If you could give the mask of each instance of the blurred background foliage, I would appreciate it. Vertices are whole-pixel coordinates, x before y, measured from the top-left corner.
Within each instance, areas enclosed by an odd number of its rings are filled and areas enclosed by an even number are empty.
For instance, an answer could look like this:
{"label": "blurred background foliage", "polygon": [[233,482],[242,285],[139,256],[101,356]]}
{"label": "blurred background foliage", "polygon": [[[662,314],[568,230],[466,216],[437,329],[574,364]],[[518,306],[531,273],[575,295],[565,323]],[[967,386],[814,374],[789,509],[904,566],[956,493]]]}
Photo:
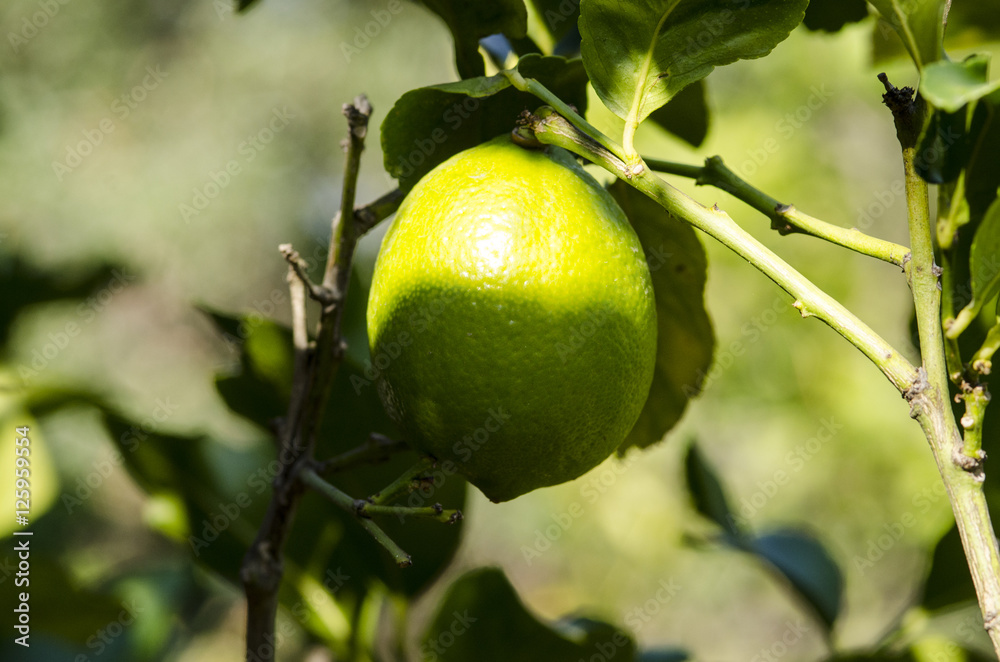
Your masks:
{"label": "blurred background foliage", "polygon": [[[3,458],[13,457],[9,431],[29,424],[32,437],[32,648],[28,651],[0,642],[0,658],[24,660],[242,660],[244,606],[234,574],[265,508],[272,448],[264,411],[228,409],[214,384],[219,374],[232,402],[288,388],[280,324],[288,319],[285,267],[275,247],[289,241],[319,269],[325,259],[329,220],[340,203],[342,104],[364,91],[374,106],[373,130],[404,91],[457,78],[446,24],[420,4],[339,0],[269,0],[238,16],[228,1],[107,0],[103,3],[12,1],[0,8],[5,46],[0,52],[0,415]],[[469,491],[460,530],[408,525],[398,533],[416,565],[401,575],[359,529],[318,499],[304,501],[290,546],[286,607],[279,618],[284,659],[329,659],[323,640],[341,657],[368,640],[376,653],[408,645],[414,659],[433,659],[434,634],[454,627],[450,614],[479,590],[551,623],[571,613],[621,626],[654,659],[738,659],[771,653],[784,638],[789,659],[823,659],[830,653],[826,631],[756,559],[713,544],[720,527],[696,516],[685,478],[717,474],[732,513],[746,532],[805,529],[819,540],[844,577],[842,605],[831,639],[840,650],[869,648],[902,622],[906,636],[922,638],[923,654],[962,660],[947,642],[976,647],[981,624],[951,539],[944,538],[935,600],[915,610],[935,545],[951,526],[950,511],[924,440],[899,397],[863,357],[819,324],[803,321],[767,279],[710,242],[707,299],[717,338],[716,358],[700,397],[664,443],[608,462],[578,480],[497,506]],[[899,242],[907,241],[898,144],[874,74],[885,69],[896,86],[917,82],[895,36],[869,17],[835,32],[797,30],[768,58],[723,67],[706,80],[707,137],[697,149],[649,122],[637,135],[642,153],[692,163],[715,153],[757,187],[813,215]],[[912,357],[908,288],[896,269],[800,236],[778,237],[765,220],[722,192],[676,183],[707,205],[716,202]],[[999,4],[957,0],[947,47],[956,59],[975,49],[1000,54]],[[346,425],[331,434],[332,444],[355,445],[381,417],[372,389],[355,394],[344,381],[335,399]],[[366,357],[362,315],[365,289],[384,226],[361,241],[350,339],[355,371]],[[363,204],[392,188],[373,134],[362,165],[358,199]],[[598,621],[562,621],[544,635],[560,656],[591,636],[612,637]],[[5,617],[14,595],[11,526],[2,524],[5,559],[0,575]],[[592,94],[589,117],[599,128],[620,133],[620,124]],[[394,643],[374,636],[379,619],[396,623],[411,623]],[[398,9],[367,43],[358,32],[391,4]],[[358,494],[399,465],[350,478]],[[690,439],[697,439],[705,473],[691,468]],[[463,486],[454,481],[440,500],[460,505]],[[815,13],[810,26],[835,31],[838,20]],[[709,502],[696,491],[695,507],[711,519]],[[442,581],[430,582],[455,552]]]}

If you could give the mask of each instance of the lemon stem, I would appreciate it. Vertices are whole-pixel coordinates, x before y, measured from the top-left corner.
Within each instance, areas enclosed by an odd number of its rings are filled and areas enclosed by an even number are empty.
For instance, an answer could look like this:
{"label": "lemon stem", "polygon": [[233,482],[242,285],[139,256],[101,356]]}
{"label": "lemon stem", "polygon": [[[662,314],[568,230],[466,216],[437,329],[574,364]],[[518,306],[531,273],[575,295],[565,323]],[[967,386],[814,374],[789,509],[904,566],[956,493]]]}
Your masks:
{"label": "lemon stem", "polygon": [[800,233],[816,237],[865,255],[899,266],[905,270],[908,264],[909,249],[901,245],[873,237],[855,228],[846,228],[829,223],[799,211],[794,205],[785,204],[749,184],[726,166],[720,156],[707,158],[704,167],[653,159],[643,159],[652,170],[694,179],[697,185],[710,185],[731,194],[771,219],[771,228],[783,235]]}
{"label": "lemon stem", "polygon": [[895,349],[856,316],[735,223],[726,213],[717,207],[707,208],[660,178],[646,166],[637,173],[621,161],[608,158],[606,152],[593,148],[593,143],[566,120],[555,114],[551,114],[534,125],[535,138],[543,143],[560,146],[600,165],[650,197],[672,214],[708,234],[745,259],[795,298],[795,306],[804,317],[814,316],[825,322],[863,352],[902,393],[917,380],[917,369]]}

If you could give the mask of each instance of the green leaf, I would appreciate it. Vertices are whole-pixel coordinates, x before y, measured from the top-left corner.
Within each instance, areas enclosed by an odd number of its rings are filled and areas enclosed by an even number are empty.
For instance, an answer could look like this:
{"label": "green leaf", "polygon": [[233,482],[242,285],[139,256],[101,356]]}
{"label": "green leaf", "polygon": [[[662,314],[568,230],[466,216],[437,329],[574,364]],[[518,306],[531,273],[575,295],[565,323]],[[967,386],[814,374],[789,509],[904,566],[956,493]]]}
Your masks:
{"label": "green leaf", "polygon": [[743,538],[743,532],[739,528],[729,506],[722,486],[712,468],[702,456],[695,443],[692,443],[685,458],[685,473],[688,490],[693,500],[697,511],[717,524],[733,538],[738,539]]}
{"label": "green leaf", "polygon": [[1000,197],[998,197],[988,209],[973,238],[970,257],[970,264],[972,299],[959,315],[956,323],[964,322],[965,326],[979,314],[980,308],[1000,293],[1000,218]]}
{"label": "green leaf", "polygon": [[646,0],[625,3],[618,0],[583,0],[579,25],[582,38],[581,53],[592,84],[605,105],[621,118],[628,120],[631,113],[637,123],[666,103],[684,87],[706,76],[717,66],[766,55],[801,22],[809,0],[750,0],[740,4],[727,0]]}
{"label": "green leaf", "polygon": [[953,113],[935,109],[926,123],[918,142],[917,155],[914,161],[916,171],[928,183],[941,184],[955,181],[967,164],[972,152],[967,124],[968,111],[965,107]]}
{"label": "green leaf", "polygon": [[552,41],[557,42],[565,36],[570,30],[576,26],[580,11],[579,0],[528,0],[533,8]]}
{"label": "green leaf", "polygon": [[923,588],[922,606],[929,610],[936,610],[958,603],[977,599],[960,536],[956,527],[952,526],[946,534],[940,539],[935,547],[928,575]]}
{"label": "green leaf", "polygon": [[989,95],[977,104],[969,132],[971,156],[967,165],[966,188],[966,196],[969,206],[971,227],[976,227],[997,196],[997,192],[1000,187],[1000,169],[997,165],[996,155],[1000,152],[1000,90]]}
{"label": "green leaf", "polygon": [[870,0],[871,4],[878,10],[886,24],[892,28],[899,36],[918,68],[922,70],[925,66],[942,58],[943,52],[943,35],[944,31],[943,20],[946,0],[925,0],[918,2],[909,2],[905,0]]}
{"label": "green leaf", "polygon": [[795,531],[779,531],[757,537],[751,544],[752,552],[767,562],[784,577],[801,597],[811,606],[826,625],[831,628],[840,613],[844,583],[840,569],[821,544],[811,536]]}
{"label": "green leaf", "polygon": [[665,105],[651,113],[649,118],[666,130],[696,147],[701,145],[707,135],[709,123],[709,115],[705,97],[705,88],[704,81],[700,80],[684,88]]}
{"label": "green leaf", "polygon": [[[80,299],[97,292],[116,293],[133,282],[135,277],[122,267],[110,264],[102,264],[76,268],[66,267],[42,270],[20,256],[0,251],[0,289],[3,293],[3,304],[0,308],[0,346],[7,344],[13,321],[24,308],[38,304],[62,300]],[[96,313],[93,301],[83,301],[77,306],[78,318],[75,322],[81,326]]]}
{"label": "green leaf", "polygon": [[684,662],[691,659],[690,653],[682,649],[671,649],[642,650],[635,659],[635,662]]}
{"label": "green leaf", "polygon": [[842,29],[845,25],[863,20],[868,16],[867,3],[863,0],[811,0],[806,11],[803,23],[808,29],[815,31],[820,30],[828,32],[836,32]]}
{"label": "green leaf", "polygon": [[660,440],[679,421],[690,399],[700,392],[702,379],[710,368],[714,343],[714,335],[703,297],[706,278],[707,260],[700,242],[692,228],[669,215],[663,208],[619,179],[609,189],[630,220],[643,246],[652,277],[657,307],[657,361],[650,393],[638,421],[619,449],[621,453],[633,446],[644,448]]}
{"label": "green leaf", "polygon": [[[405,93],[389,112],[380,127],[385,170],[398,180],[400,188],[406,191],[435,166],[454,155],[513,129],[521,112],[537,108],[540,104],[538,98],[510,87],[509,81],[503,74],[416,89]],[[549,56],[527,55],[520,59],[517,69],[524,77],[536,79],[566,102],[575,105],[581,113],[585,111],[587,78],[581,61]]]}
{"label": "green leaf", "polygon": [[560,624],[555,628],[541,622],[528,611],[501,570],[496,568],[481,568],[469,572],[453,582],[438,607],[436,614],[421,640],[420,653],[422,659],[435,659],[444,662],[508,662],[512,660],[543,660],[547,662],[573,662],[592,658],[631,660],[635,654],[635,644],[627,634],[609,624],[587,619],[578,619]]}
{"label": "green leaf", "polygon": [[518,39],[526,36],[527,28],[527,15],[523,0],[478,0],[471,2],[464,0],[423,0],[424,4],[444,21],[451,33],[454,41],[456,66],[460,77],[465,79],[483,76],[485,72],[484,62],[479,52],[479,40],[490,35],[500,33],[512,39]]}
{"label": "green leaf", "polygon": [[1000,81],[987,82],[990,59],[989,54],[975,54],[960,62],[955,62],[943,60],[931,63],[924,68],[919,85],[921,95],[935,107],[953,113],[970,103],[976,101],[1000,88]]}

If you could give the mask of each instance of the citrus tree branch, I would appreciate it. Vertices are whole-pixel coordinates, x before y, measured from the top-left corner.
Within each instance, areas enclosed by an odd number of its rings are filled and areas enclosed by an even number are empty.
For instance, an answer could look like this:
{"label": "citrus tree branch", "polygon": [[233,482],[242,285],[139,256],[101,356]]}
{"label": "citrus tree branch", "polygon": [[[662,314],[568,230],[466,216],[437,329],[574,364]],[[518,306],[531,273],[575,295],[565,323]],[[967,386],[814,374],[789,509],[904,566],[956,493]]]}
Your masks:
{"label": "citrus tree branch", "polygon": [[814,316],[828,324],[865,354],[901,393],[910,388],[917,379],[917,370],[899,352],[853,314],[740,227],[724,212],[716,207],[707,208],[658,177],[642,161],[639,168],[629,166],[621,159],[615,157],[614,151],[605,149],[558,114],[542,108],[533,121],[517,130],[524,140],[531,137],[542,143],[560,146],[598,164],[655,200],[670,213],[713,237],[745,259],[796,299],[794,305],[804,317]]}
{"label": "citrus tree branch", "polygon": [[951,410],[945,342],[942,324],[942,297],[939,280],[940,270],[935,263],[927,184],[917,173],[915,155],[925,110],[921,100],[913,98],[913,91],[907,88],[896,89],[882,73],[879,77],[886,89],[883,99],[892,112],[902,150],[912,259],[909,279],[915,306],[922,361],[921,379],[905,394],[911,405],[911,414],[920,424],[929,443],[950,500],[976,590],[986,629],[1000,657],[1000,552],[982,487],[983,479],[981,450],[976,446],[978,426],[970,425],[964,443]]}
{"label": "citrus tree branch", "polygon": [[730,194],[746,203],[772,220],[772,228],[782,234],[801,233],[820,238],[862,254],[905,268],[910,250],[904,246],[870,236],[854,228],[844,228],[802,213],[792,205],[782,203],[746,182],[725,165],[721,157],[714,156],[707,159],[703,167],[653,159],[644,159],[648,167],[654,170],[694,179],[698,185],[711,185]]}
{"label": "citrus tree branch", "polygon": [[372,433],[364,444],[331,458],[317,463],[315,468],[316,472],[321,474],[336,473],[363,464],[373,464],[387,460],[392,454],[409,449],[409,445],[402,441],[394,440],[376,433]]}
{"label": "citrus tree branch", "polygon": [[[354,201],[360,157],[372,108],[363,95],[344,107],[350,129],[346,146],[346,162],[341,212],[333,223],[328,263],[322,286],[309,281],[300,257],[289,245],[282,245],[281,251],[289,265],[289,284],[291,293],[295,360],[292,389],[287,414],[281,422],[279,437],[279,471],[272,484],[272,496],[260,528],[244,558],[240,573],[247,599],[246,660],[258,662],[274,662],[276,648],[275,621],[278,605],[278,593],[284,572],[282,551],[298,503],[303,493],[302,470],[311,466],[315,439],[331,384],[344,352],[340,329],[343,307],[355,244],[362,231]],[[310,343],[306,329],[305,296],[306,291],[323,305],[315,342]],[[389,193],[369,212],[363,223],[368,227],[374,225],[376,216],[386,217],[398,206],[398,194]]]}

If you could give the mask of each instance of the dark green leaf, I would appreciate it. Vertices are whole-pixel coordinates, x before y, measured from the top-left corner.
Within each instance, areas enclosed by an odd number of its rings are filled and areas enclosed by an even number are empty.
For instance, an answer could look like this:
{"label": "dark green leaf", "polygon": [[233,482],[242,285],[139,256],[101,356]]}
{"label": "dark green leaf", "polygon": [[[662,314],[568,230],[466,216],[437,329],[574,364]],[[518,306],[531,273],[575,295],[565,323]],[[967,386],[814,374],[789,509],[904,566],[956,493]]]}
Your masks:
{"label": "dark green leaf", "polygon": [[947,61],[943,60],[931,63],[924,68],[919,87],[921,95],[933,106],[953,114],[968,104],[976,101],[1000,88],[1000,80],[988,82],[989,57],[982,54],[975,54],[960,62]]}
{"label": "dark green leaf", "polygon": [[809,0],[756,0],[737,6],[729,0],[647,0],[625,3],[618,0],[588,0],[582,4],[579,24],[582,37],[581,53],[593,86],[607,107],[624,120],[632,113],[639,122],[669,100],[687,85],[706,76],[717,66],[766,55],[801,22]]}
{"label": "dark green leaf", "polygon": [[966,188],[966,196],[969,206],[971,227],[976,227],[997,196],[997,191],[1000,186],[1000,169],[997,165],[996,155],[1000,153],[1000,90],[989,95],[977,105],[969,133],[971,157],[967,165]]}
{"label": "dark green leaf", "polygon": [[[503,73],[490,77],[473,79],[411,90],[401,97],[387,115],[381,127],[381,138],[386,171],[399,180],[400,189],[408,190],[432,168],[455,154],[512,130],[520,113],[525,110],[533,110],[542,104],[534,96],[514,90]],[[575,105],[582,114],[586,107],[586,75],[580,60],[566,60],[562,58],[527,55],[520,59],[517,69],[524,77],[536,79],[566,102]]]}
{"label": "dark green leaf", "polygon": [[468,572],[453,583],[442,600],[430,626],[421,639],[420,654],[422,659],[435,659],[445,662],[508,662],[512,660],[543,660],[547,662],[575,662],[593,658],[631,660],[635,653],[635,645],[629,636],[613,626],[598,621],[579,619],[561,624],[555,629],[541,622],[527,610],[501,570],[494,568],[483,568]]}
{"label": "dark green leaf", "polygon": [[972,152],[967,126],[968,111],[965,107],[956,112],[951,113],[940,110],[933,111],[918,142],[917,153],[914,163],[917,173],[926,181],[936,184],[951,182],[957,179],[967,164]]}
{"label": "dark green leaf", "polygon": [[712,468],[702,456],[695,443],[692,443],[685,458],[685,474],[689,493],[698,512],[714,522],[735,539],[740,539],[743,535],[729,506],[722,486]]}
{"label": "dark green leaf", "polygon": [[[82,299],[87,296],[106,290],[105,294],[114,293],[134,282],[136,277],[121,267],[109,264],[104,264],[80,268],[39,269],[19,256],[0,252],[0,289],[3,293],[3,304],[0,308],[0,346],[7,344],[12,323],[22,309],[37,304],[60,300]],[[93,317],[99,304],[92,300],[84,300],[77,305],[78,318],[75,322],[80,327]]]}
{"label": "dark green leaf", "polygon": [[580,0],[529,0],[542,21],[543,25],[553,42],[559,42],[576,25],[580,11]]}
{"label": "dark green leaf", "polygon": [[865,0],[811,0],[805,14],[803,23],[810,30],[820,30],[828,32],[836,32],[842,29],[845,25],[863,20],[869,15]]}
{"label": "dark green leaf", "polygon": [[627,215],[643,246],[652,277],[657,307],[658,338],[656,367],[650,393],[638,421],[620,448],[619,453],[632,446],[646,447],[660,440],[678,421],[686,408],[688,400],[700,392],[702,379],[710,367],[714,345],[714,334],[703,300],[707,262],[701,243],[691,228],[671,216],[652,200],[621,181],[616,181],[609,190]]}
{"label": "dark green leaf", "polygon": [[1000,292],[1000,233],[1000,198],[997,198],[988,209],[973,238],[970,257],[970,265],[972,298],[965,310],[974,318],[983,306]]}
{"label": "dark green leaf", "polygon": [[454,41],[456,66],[460,77],[464,79],[484,76],[485,66],[478,49],[480,39],[493,34],[503,34],[509,38],[516,39],[525,37],[527,29],[527,15],[523,0],[478,0],[472,3],[465,0],[422,0],[431,11],[441,17],[450,30]]}
{"label": "dark green leaf", "polygon": [[752,551],[760,558],[767,562],[788,580],[792,588],[809,604],[828,627],[832,627],[841,610],[844,581],[840,569],[821,544],[811,536],[797,531],[780,531],[757,537],[752,543]]}
{"label": "dark green leaf", "polygon": [[870,0],[871,4],[878,10],[885,24],[897,33],[917,66],[922,69],[927,65],[940,59],[943,54],[943,19],[946,0],[926,0],[919,2],[909,2],[905,0]]}
{"label": "dark green leaf", "polygon": [[705,97],[705,82],[700,80],[684,88],[671,99],[669,103],[650,114],[650,119],[668,131],[696,147],[701,145],[707,135],[709,123],[709,115]]}
{"label": "dark green leaf", "polygon": [[924,586],[922,606],[929,610],[937,610],[957,603],[977,599],[957,526],[953,526],[940,540],[935,547],[929,573]]}

